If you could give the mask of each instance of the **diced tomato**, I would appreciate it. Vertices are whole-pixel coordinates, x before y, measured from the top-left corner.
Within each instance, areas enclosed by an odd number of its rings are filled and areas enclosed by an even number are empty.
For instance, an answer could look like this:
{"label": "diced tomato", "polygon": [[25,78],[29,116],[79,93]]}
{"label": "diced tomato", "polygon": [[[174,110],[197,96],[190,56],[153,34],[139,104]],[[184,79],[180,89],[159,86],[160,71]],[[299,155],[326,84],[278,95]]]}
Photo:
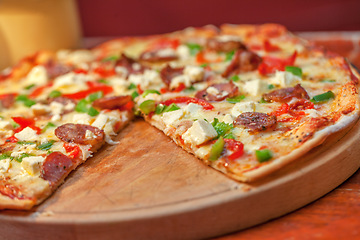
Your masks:
{"label": "diced tomato", "polygon": [[203,51],[201,51],[196,54],[196,62],[200,64],[209,63],[214,63],[221,62],[224,60],[220,57],[219,57],[215,59],[207,59],[205,54],[207,53]]}
{"label": "diced tomato", "polygon": [[277,70],[280,71],[284,71],[286,66],[294,65],[294,64],[297,54],[296,50],[290,57],[284,59],[272,57],[270,56],[264,56],[263,59],[262,63],[259,65],[258,70],[260,74],[265,75],[272,73],[273,73]]}
{"label": "diced tomato", "polygon": [[148,50],[156,50],[160,49],[169,48],[176,49],[180,44],[180,43],[179,39],[161,38],[151,44]]}
{"label": "diced tomato", "polygon": [[265,51],[269,52],[278,51],[281,49],[277,46],[272,44],[271,43],[269,40],[265,40],[264,43],[264,47]]}
{"label": "diced tomato", "polygon": [[79,74],[86,74],[89,72],[87,70],[83,69],[77,69],[73,70],[74,73]]}
{"label": "diced tomato", "polygon": [[242,156],[244,152],[243,147],[244,149],[244,147],[243,143],[240,142],[233,139],[224,139],[224,140],[226,144],[226,148],[231,151],[232,151],[232,154],[231,154],[226,157],[230,160],[234,160]]}
{"label": "diced tomato", "polygon": [[96,68],[92,71],[95,73],[96,73],[102,77],[104,77],[104,78],[112,76],[116,74],[115,69],[113,67],[107,68],[104,66],[100,66]]}
{"label": "diced tomato", "polygon": [[119,108],[120,111],[132,111],[133,106],[134,108],[134,103],[133,101],[129,101],[129,102]]}
{"label": "diced tomato", "polygon": [[63,146],[66,152],[70,154],[68,156],[72,159],[76,158],[81,152],[81,150],[79,146],[67,143],[64,143]]}
{"label": "diced tomato", "polygon": [[38,135],[39,134],[41,133],[41,129],[39,127],[35,126],[35,121],[34,119],[19,117],[12,117],[13,121],[20,125],[19,126],[19,127],[14,130],[14,133],[17,133],[23,130],[24,128],[29,127],[36,131]]}
{"label": "diced tomato", "polygon": [[161,94],[167,93],[168,91],[168,89],[166,88],[161,88],[160,91]]}
{"label": "diced tomato", "polygon": [[291,106],[289,106],[291,110],[300,110],[313,109],[315,104],[310,101],[306,99],[300,99],[296,102],[289,105]]}
{"label": "diced tomato", "polygon": [[101,91],[105,95],[110,93],[113,92],[113,88],[112,87],[101,83],[95,82],[87,82],[89,89],[85,90],[70,94],[63,94],[63,96],[68,98],[75,99],[82,99],[86,97],[90,94]]}
{"label": "diced tomato", "polygon": [[184,83],[180,83],[178,87],[173,90],[173,92],[180,92],[186,88],[185,84]]}
{"label": "diced tomato", "polygon": [[281,115],[289,112],[290,108],[288,104],[285,103],[283,104],[276,110],[270,113],[270,115],[275,116],[279,116]]}
{"label": "diced tomato", "polygon": [[33,90],[33,91],[29,96],[29,98],[35,98],[39,96],[45,89],[50,87],[54,84],[52,83],[48,83],[48,84],[41,86],[38,87]]}
{"label": "diced tomato", "polygon": [[142,89],[140,83],[139,85],[138,83],[137,88],[139,94],[143,94],[144,92]]}
{"label": "diced tomato", "polygon": [[192,103],[200,105],[206,110],[211,110],[215,107],[206,101],[202,99],[195,98],[183,96],[179,96],[172,99],[168,99],[168,100],[162,102],[162,104],[168,106],[173,103],[185,103],[187,104]]}

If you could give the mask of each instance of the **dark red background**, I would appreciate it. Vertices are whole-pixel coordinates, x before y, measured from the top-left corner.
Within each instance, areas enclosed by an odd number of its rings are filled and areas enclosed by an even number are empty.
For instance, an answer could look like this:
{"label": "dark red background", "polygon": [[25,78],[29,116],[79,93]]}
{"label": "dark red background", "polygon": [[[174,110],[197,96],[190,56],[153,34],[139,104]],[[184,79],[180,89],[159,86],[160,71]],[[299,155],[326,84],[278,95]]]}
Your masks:
{"label": "dark red background", "polygon": [[273,0],[195,0],[132,0],[128,1],[114,0],[77,0],[83,27],[83,32],[85,37],[97,36],[109,36],[142,35],[168,32],[181,29],[190,26],[202,26],[208,24],[219,25],[223,23],[252,23],[250,24],[273,22],[282,24],[286,26],[292,31],[307,31],[360,30],[360,0],[297,0],[293,1]]}

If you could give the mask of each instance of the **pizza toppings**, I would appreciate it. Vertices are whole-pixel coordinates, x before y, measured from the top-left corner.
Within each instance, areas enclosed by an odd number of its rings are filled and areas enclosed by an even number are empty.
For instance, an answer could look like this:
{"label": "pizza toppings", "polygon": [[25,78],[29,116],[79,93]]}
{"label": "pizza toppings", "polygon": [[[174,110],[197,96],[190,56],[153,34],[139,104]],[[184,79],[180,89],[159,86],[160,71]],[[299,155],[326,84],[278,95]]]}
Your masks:
{"label": "pizza toppings", "polygon": [[168,106],[172,104],[173,103],[185,103],[187,104],[192,103],[200,105],[206,110],[211,110],[215,107],[206,101],[202,99],[188,97],[184,96],[179,96],[181,97],[176,97],[162,102],[162,104]]}
{"label": "pizza toppings", "polygon": [[269,115],[265,113],[253,112],[244,112],[237,117],[234,122],[234,125],[238,125],[243,126],[248,129],[249,129],[250,132],[255,132],[264,131],[275,127],[277,121],[276,120],[276,116]]}
{"label": "pizza toppings", "polygon": [[218,136],[218,135],[212,124],[202,119],[198,119],[200,120],[195,121],[191,127],[182,135],[182,137],[185,143],[188,143],[196,145],[196,146],[206,142]]}
{"label": "pizza toppings", "polygon": [[178,59],[178,57],[176,53],[176,51],[171,48],[166,48],[164,49],[158,49],[146,51],[141,54],[139,58],[140,61],[155,63],[158,62],[165,62],[172,61]]}
{"label": "pizza toppings", "polygon": [[[211,38],[207,41],[206,45],[207,49],[212,50],[218,52],[229,52],[234,51],[240,49],[246,50],[246,46],[237,39],[231,38],[231,36],[222,36],[222,38],[218,37],[219,38]],[[227,39],[223,37],[228,37]]]}
{"label": "pizza toppings", "polygon": [[126,77],[130,74],[141,74],[145,72],[146,67],[137,62],[123,53],[122,54],[120,59],[116,61],[115,66],[115,71],[120,73],[126,76]]}
{"label": "pizza toppings", "polygon": [[255,153],[257,160],[261,163],[269,161],[273,156],[273,152],[272,154],[271,150],[267,149],[263,149],[261,150],[256,150]]}
{"label": "pizza toppings", "polygon": [[[104,131],[99,129],[99,128],[93,126],[82,124],[77,124],[67,123],[56,128],[55,131],[55,135],[64,142],[80,144],[85,145],[91,145],[93,149],[97,149],[103,142],[105,137],[104,132]],[[90,134],[88,133],[91,132]]]}
{"label": "pizza toppings", "polygon": [[287,102],[291,100],[293,98],[297,98],[302,99],[300,98],[306,99],[310,99],[308,94],[304,88],[299,84],[298,84],[294,87],[284,88],[275,90],[271,92],[264,94],[263,95],[263,99],[268,102]]}
{"label": "pizza toppings", "polygon": [[210,86],[207,88],[196,93],[195,97],[201,99],[208,101],[221,101],[227,98],[235,97],[238,93],[238,87],[231,81],[227,83],[225,83],[215,84]]}
{"label": "pizza toppings", "polygon": [[325,102],[331,99],[335,98],[335,94],[331,91],[329,91],[315,96],[311,99],[311,103],[312,102],[316,104]]}
{"label": "pizza toppings", "polygon": [[247,72],[252,71],[257,69],[262,60],[261,59],[258,55],[253,52],[245,50],[237,50],[234,55],[231,62],[222,74],[223,77],[228,77],[234,74],[237,74],[243,72]]}
{"label": "pizza toppings", "polygon": [[297,52],[295,51],[292,55],[287,58],[278,58],[270,56],[265,56],[261,59],[263,60],[261,64],[258,66],[258,70],[261,75],[265,75],[269,74],[274,73],[277,71],[284,71],[286,66],[293,66],[297,56]]}
{"label": "pizza toppings", "polygon": [[113,97],[108,97],[96,99],[92,104],[92,106],[97,108],[104,109],[108,109],[112,110],[121,108],[123,106],[132,101],[132,100],[131,96],[111,96]]}
{"label": "pizza toppings", "polygon": [[73,161],[67,156],[59,152],[54,152],[50,154],[49,154],[44,161],[41,171],[41,178],[48,181],[53,188],[54,186],[59,184],[64,177],[68,175],[68,174],[72,169],[74,165]]}

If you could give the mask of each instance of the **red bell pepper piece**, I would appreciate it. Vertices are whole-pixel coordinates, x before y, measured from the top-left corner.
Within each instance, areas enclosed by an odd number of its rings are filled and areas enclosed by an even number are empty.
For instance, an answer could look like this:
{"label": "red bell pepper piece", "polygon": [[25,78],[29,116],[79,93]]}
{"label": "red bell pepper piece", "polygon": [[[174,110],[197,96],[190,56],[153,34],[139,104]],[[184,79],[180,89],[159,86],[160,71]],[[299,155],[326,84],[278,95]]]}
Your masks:
{"label": "red bell pepper piece", "polygon": [[270,52],[281,50],[280,49],[278,46],[271,44],[269,40],[265,40],[264,43],[264,47],[265,51]]}
{"label": "red bell pepper piece", "polygon": [[113,88],[112,87],[101,83],[95,82],[87,82],[89,89],[85,90],[70,94],[63,94],[63,96],[69,98],[78,100],[86,97],[90,94],[101,91],[105,95],[110,93],[113,92]]}
{"label": "red bell pepper piece", "polygon": [[48,84],[41,86],[38,87],[33,90],[33,91],[29,96],[29,98],[35,98],[39,96],[45,89],[50,87],[54,84],[52,83],[48,83]]}
{"label": "red bell pepper piece", "polygon": [[179,39],[161,38],[151,44],[150,48],[147,50],[154,50],[168,48],[176,49],[180,44],[180,43]]}
{"label": "red bell pepper piece", "polygon": [[258,70],[260,74],[265,75],[272,73],[273,73],[277,70],[282,71],[284,71],[286,66],[289,66],[294,65],[294,64],[297,54],[296,50],[290,57],[284,59],[267,56],[263,57],[263,60],[261,64],[259,65]]}
{"label": "red bell pepper piece", "polygon": [[187,103],[185,104],[194,103],[200,105],[206,110],[211,110],[215,107],[206,101],[202,99],[195,98],[183,96],[179,96],[172,99],[168,99],[168,100],[162,102],[161,104],[168,106],[172,104],[173,103]]}
{"label": "red bell pepper piece", "polygon": [[19,126],[19,127],[14,130],[14,133],[17,133],[23,130],[24,128],[29,127],[36,131],[38,135],[39,134],[41,133],[41,129],[39,127],[35,126],[35,121],[36,120],[22,117],[12,117],[13,121],[20,125]]}
{"label": "red bell pepper piece", "polygon": [[72,159],[76,158],[79,154],[81,151],[80,147],[76,145],[73,145],[68,143],[64,143],[63,146],[66,152],[70,154],[68,156]]}
{"label": "red bell pepper piece", "polygon": [[234,152],[226,157],[230,160],[234,160],[242,156],[244,152],[244,147],[243,143],[240,142],[233,139],[224,139],[224,140],[226,144],[226,148],[231,151]]}

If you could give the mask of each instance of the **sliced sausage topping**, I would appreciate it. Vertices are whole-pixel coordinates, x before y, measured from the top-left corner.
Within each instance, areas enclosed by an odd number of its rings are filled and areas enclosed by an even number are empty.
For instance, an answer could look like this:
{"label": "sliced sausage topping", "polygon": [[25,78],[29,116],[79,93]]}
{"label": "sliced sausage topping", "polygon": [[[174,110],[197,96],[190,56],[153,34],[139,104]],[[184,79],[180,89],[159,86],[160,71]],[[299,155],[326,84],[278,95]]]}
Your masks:
{"label": "sliced sausage topping", "polygon": [[45,63],[47,64],[44,64],[45,69],[47,70],[47,74],[50,79],[52,79],[70,72],[72,69],[72,67],[58,63],[56,63],[52,60],[49,61]]}
{"label": "sliced sausage topping", "polygon": [[169,87],[173,78],[175,78],[175,77],[183,74],[184,68],[185,67],[173,68],[169,65],[168,65],[162,69],[160,73],[161,78],[164,83]]}
{"label": "sliced sausage topping", "polygon": [[[55,131],[55,135],[60,139],[65,142],[86,145],[91,145],[93,149],[96,148],[103,143],[105,135],[103,130],[100,130],[99,128],[84,124],[79,124],[67,123],[56,128]],[[92,132],[90,133],[91,137],[87,137],[87,131],[88,131]]]}
{"label": "sliced sausage topping", "polygon": [[0,96],[0,103],[2,107],[7,108],[11,108],[13,105],[15,101],[16,94],[9,93],[11,94],[5,94]]}
{"label": "sliced sausage topping", "polygon": [[240,49],[246,50],[246,46],[239,41],[234,40],[222,41],[216,38],[212,38],[207,41],[206,46],[208,49],[219,52],[229,52]]}
{"label": "sliced sausage topping", "polygon": [[127,95],[128,96],[118,96],[106,97],[95,100],[92,105],[95,107],[102,109],[108,109],[112,110],[117,109],[131,101],[132,101],[132,97]]}
{"label": "sliced sausage topping", "polygon": [[284,88],[275,90],[271,92],[264,94],[263,95],[263,99],[268,102],[284,102],[284,103],[289,101],[293,98],[304,99],[310,99],[309,96],[304,88],[299,84],[298,84],[294,87]]}
{"label": "sliced sausage topping", "polygon": [[255,112],[244,112],[237,117],[234,122],[234,125],[239,125],[243,126],[248,129],[251,132],[265,131],[266,130],[275,127],[277,120],[276,121],[276,116],[272,116],[265,113]]}
{"label": "sliced sausage topping", "polygon": [[258,55],[253,52],[241,49],[241,50],[236,51],[234,55],[232,60],[226,69],[222,74],[223,77],[228,77],[232,74],[237,74],[241,72],[246,72],[256,70],[260,64],[262,60]]}
{"label": "sliced sausage topping", "polygon": [[67,176],[70,171],[71,171],[74,164],[71,159],[67,156],[59,152],[54,152],[50,154],[49,154],[44,161],[41,171],[41,177],[45,180],[49,181],[52,186],[56,185],[66,176]]}
{"label": "sliced sausage topping", "polygon": [[145,67],[133,59],[127,56],[123,53],[120,59],[116,61],[116,62],[115,66],[122,67],[123,67],[128,71],[127,75],[132,74],[142,73],[145,71],[146,67]]}
{"label": "sliced sausage topping", "polygon": [[238,93],[238,87],[231,81],[228,83],[224,83],[216,84],[212,85],[205,89],[197,92],[195,96],[196,98],[203,99],[207,101],[221,101],[229,97],[233,97],[237,95]]}

